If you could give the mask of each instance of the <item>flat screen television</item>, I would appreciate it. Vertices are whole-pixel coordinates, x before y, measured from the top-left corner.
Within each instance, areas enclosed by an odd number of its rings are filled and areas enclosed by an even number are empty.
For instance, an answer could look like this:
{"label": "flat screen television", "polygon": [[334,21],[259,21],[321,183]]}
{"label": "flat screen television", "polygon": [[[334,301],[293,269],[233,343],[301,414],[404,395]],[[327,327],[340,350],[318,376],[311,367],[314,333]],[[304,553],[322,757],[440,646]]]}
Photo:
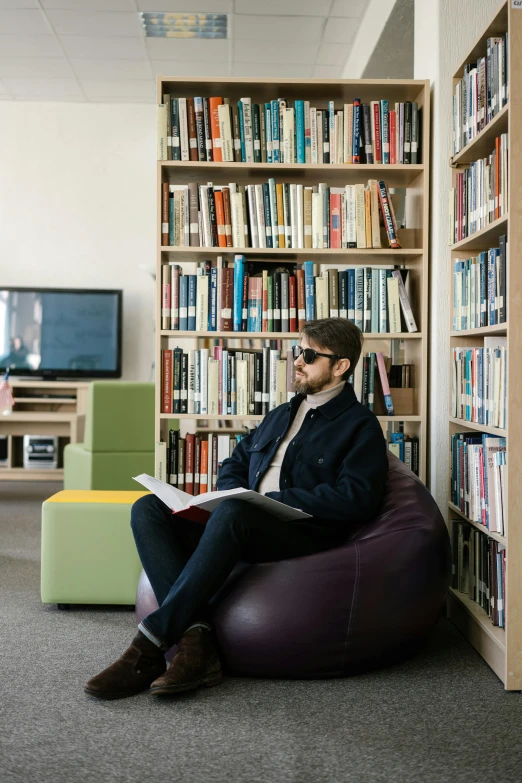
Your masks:
{"label": "flat screen television", "polygon": [[43,377],[50,380],[60,378],[121,378],[122,290],[0,287],[0,370],[9,369],[11,376]]}

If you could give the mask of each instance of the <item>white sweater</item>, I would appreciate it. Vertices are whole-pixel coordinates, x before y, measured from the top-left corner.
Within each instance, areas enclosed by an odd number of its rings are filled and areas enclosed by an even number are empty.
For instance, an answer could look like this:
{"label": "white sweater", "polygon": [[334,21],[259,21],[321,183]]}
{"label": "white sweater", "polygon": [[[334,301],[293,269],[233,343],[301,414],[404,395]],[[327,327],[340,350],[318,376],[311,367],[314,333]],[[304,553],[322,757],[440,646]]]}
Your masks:
{"label": "white sweater", "polygon": [[282,464],[286,450],[289,444],[296,435],[301,427],[307,412],[328,402],[340,393],[345,388],[345,382],[342,382],[335,386],[319,392],[315,394],[309,394],[301,403],[294,419],[284,439],[275,453],[271,464],[261,481],[257,491],[261,494],[265,494],[269,492],[280,491],[280,473]]}

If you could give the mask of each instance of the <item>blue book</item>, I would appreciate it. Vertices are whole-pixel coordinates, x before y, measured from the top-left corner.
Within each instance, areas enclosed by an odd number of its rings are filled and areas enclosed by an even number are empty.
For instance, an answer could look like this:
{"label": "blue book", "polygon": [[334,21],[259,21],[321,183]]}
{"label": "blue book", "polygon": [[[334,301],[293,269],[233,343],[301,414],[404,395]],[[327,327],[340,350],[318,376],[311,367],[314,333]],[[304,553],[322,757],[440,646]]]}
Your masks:
{"label": "blue book", "polygon": [[390,145],[389,122],[389,104],[388,100],[380,100],[380,107],[381,132],[382,140],[381,138],[382,150],[382,160],[383,164],[390,164]]}
{"label": "blue book", "polygon": [[280,148],[279,121],[279,104],[278,100],[271,100],[271,116],[272,138],[272,147],[273,163],[280,163]]}
{"label": "blue book", "polygon": [[217,286],[218,272],[217,267],[211,267],[210,272],[210,291],[209,289],[210,296],[208,320],[208,331],[217,331]]}
{"label": "blue book", "polygon": [[295,100],[295,116],[296,126],[295,130],[296,134],[296,163],[305,163],[305,133],[304,110],[304,100]]}
{"label": "blue book", "polygon": [[355,324],[355,269],[347,269],[348,283],[348,320]]}
{"label": "blue book", "polygon": [[188,275],[188,306],[187,329],[195,331],[196,327],[197,281],[197,275]]}
{"label": "blue book", "polygon": [[265,229],[266,248],[274,248],[272,233],[272,226],[270,204],[270,189],[268,183],[263,183],[262,185]]}
{"label": "blue book", "polygon": [[483,251],[479,254],[480,272],[480,302],[481,306],[480,315],[480,327],[487,326],[487,308],[486,310],[487,297],[486,293],[487,289],[487,256],[485,251]]}
{"label": "blue book", "polygon": [[273,163],[272,140],[271,111],[271,103],[267,102],[264,106],[265,116],[265,129],[266,151],[266,159],[267,163]]}
{"label": "blue book", "polygon": [[179,275],[179,330],[188,330],[188,275]]}
{"label": "blue book", "polygon": [[242,100],[238,100],[238,118],[240,135],[241,151],[241,158],[242,162],[246,162],[246,152],[245,137],[244,128],[243,107]]}
{"label": "blue book", "polygon": [[361,100],[358,98],[354,98],[353,105],[353,119],[352,142],[352,163],[360,163],[360,138],[361,106]]}
{"label": "blue book", "polygon": [[314,320],[315,314],[315,284],[313,270],[313,261],[305,261],[303,265],[305,280],[305,315],[306,321],[310,321]]}
{"label": "blue book", "polygon": [[496,323],[495,314],[496,316],[495,301],[496,279],[495,250],[491,248],[488,252],[488,303],[487,307],[488,313],[488,325],[495,325]]}
{"label": "blue book", "polygon": [[391,443],[398,443],[400,452],[399,457],[404,463],[404,433],[399,432],[395,432],[391,434]]}
{"label": "blue book", "polygon": [[234,258],[234,273],[233,296],[233,331],[242,331],[242,310],[243,300],[244,256],[240,255],[236,255]]}

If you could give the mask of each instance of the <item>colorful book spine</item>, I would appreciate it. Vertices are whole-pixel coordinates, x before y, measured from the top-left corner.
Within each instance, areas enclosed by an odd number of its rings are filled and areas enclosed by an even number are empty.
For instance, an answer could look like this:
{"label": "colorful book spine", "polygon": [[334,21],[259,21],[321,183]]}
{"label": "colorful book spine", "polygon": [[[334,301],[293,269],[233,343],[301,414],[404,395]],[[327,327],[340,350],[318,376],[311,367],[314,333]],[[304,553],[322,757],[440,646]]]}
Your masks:
{"label": "colorful book spine", "polygon": [[353,102],[353,122],[352,145],[352,163],[355,164],[360,163],[360,125],[361,101],[359,98],[355,98]]}
{"label": "colorful book spine", "polygon": [[304,105],[304,100],[295,100],[295,121],[296,125],[295,129],[296,137],[296,151],[297,163],[306,163],[305,144],[305,128]]}
{"label": "colorful book spine", "polygon": [[244,282],[244,257],[236,255],[234,259],[234,272],[233,295],[233,332],[242,331],[243,290]]}

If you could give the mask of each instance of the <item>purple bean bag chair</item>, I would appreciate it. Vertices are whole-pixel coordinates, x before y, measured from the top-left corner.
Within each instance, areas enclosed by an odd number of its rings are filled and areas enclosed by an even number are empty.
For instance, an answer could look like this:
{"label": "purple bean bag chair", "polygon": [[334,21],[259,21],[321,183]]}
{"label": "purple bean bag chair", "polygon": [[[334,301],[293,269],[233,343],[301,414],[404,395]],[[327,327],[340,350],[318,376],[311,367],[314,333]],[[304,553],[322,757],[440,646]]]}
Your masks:
{"label": "purple bean bag chair", "polygon": [[[441,615],[450,581],[451,563],[449,538],[444,521],[432,496],[416,476],[399,460],[390,453],[386,493],[379,516],[350,534],[345,545],[316,554],[274,562],[256,564],[238,563],[224,584],[211,600],[216,637],[225,669],[237,675],[291,678],[339,677],[385,666],[410,656],[420,648]],[[136,612],[138,623],[158,606],[146,575],[142,572],[137,591]],[[174,645],[166,655],[168,662],[177,651]]]}

